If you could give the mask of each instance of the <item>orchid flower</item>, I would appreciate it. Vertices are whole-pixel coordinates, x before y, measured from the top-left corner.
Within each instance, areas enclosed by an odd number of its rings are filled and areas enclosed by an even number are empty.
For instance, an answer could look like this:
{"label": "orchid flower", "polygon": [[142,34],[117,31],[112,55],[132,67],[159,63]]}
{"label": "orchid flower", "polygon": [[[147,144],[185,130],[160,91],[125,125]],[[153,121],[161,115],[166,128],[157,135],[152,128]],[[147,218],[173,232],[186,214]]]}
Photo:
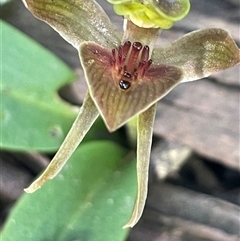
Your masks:
{"label": "orchid flower", "polygon": [[137,123],[137,171],[138,193],[131,220],[123,227],[133,227],[138,221],[142,214],[147,196],[148,173],[153,127],[157,102],[179,83],[201,79],[215,72],[240,64],[240,51],[234,41],[226,31],[216,28],[200,30],[187,34],[164,48],[159,47],[154,48],[156,40],[162,29],[168,29],[177,21],[186,16],[190,7],[189,0],[107,0],[113,4],[117,14],[124,16],[124,34],[119,34],[100,5],[93,0],[24,0],[25,6],[38,18],[44,21],[54,28],[62,37],[76,48],[79,52],[80,59],[88,86],[88,90],[84,102],[74,123],[62,145],[49,165],[42,175],[28,187],[25,191],[29,193],[33,192],[39,188],[48,180],[56,176],[84,137],[100,113],[109,131],[114,131],[128,122],[132,123],[135,119]]}

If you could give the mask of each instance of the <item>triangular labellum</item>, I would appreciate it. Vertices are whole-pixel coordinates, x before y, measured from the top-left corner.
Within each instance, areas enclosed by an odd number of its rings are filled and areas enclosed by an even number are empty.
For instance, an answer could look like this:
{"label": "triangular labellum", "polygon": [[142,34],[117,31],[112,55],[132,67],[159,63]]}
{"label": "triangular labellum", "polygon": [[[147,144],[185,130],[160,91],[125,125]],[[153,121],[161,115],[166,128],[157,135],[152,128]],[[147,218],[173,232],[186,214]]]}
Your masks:
{"label": "triangular labellum", "polygon": [[139,42],[132,43],[128,41],[117,49],[109,50],[99,45],[92,42],[86,42],[81,45],[80,50],[80,59],[83,66],[91,95],[103,118],[109,130],[113,131],[125,124],[130,118],[142,112],[165,95],[177,84],[181,81],[183,74],[180,68],[166,65],[153,63],[149,56],[149,46],[144,46]]}

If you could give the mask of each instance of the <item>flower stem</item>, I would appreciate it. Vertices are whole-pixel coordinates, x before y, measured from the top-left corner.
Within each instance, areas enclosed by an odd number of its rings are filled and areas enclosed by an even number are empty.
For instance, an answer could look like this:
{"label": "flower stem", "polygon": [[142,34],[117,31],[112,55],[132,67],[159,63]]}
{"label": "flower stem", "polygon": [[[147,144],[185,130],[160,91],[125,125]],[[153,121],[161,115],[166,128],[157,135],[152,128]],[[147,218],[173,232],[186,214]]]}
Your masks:
{"label": "flower stem", "polygon": [[146,45],[149,46],[150,50],[150,54],[149,58],[151,56],[151,52],[153,49],[155,43],[158,36],[161,32],[161,29],[159,28],[143,28],[139,27],[130,21],[131,20],[124,19],[124,34],[122,39],[122,43],[125,43],[126,41],[135,42],[141,42],[142,45]]}

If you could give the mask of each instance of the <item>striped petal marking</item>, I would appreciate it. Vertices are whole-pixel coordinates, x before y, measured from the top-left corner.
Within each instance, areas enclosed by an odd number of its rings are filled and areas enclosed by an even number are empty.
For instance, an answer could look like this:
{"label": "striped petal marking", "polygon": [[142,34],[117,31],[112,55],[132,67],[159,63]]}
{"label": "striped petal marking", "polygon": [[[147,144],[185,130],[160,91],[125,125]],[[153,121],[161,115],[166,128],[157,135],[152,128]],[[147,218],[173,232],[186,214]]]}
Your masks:
{"label": "striped petal marking", "polygon": [[132,117],[146,110],[153,104],[164,96],[176,85],[180,82],[183,77],[183,73],[180,67],[165,65],[159,63],[155,64],[149,57],[149,46],[144,46],[139,42],[133,42],[127,41],[117,49],[110,50],[92,42],[84,42],[80,47],[80,58],[91,95],[110,132],[117,129],[127,122]]}

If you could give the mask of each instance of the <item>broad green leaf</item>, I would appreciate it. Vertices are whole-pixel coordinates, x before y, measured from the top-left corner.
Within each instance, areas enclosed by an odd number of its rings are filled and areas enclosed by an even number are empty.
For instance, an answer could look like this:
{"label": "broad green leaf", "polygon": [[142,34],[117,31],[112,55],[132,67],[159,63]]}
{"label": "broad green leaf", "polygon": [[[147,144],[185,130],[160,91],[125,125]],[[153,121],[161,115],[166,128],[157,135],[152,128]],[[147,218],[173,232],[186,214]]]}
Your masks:
{"label": "broad green leaf", "polygon": [[107,47],[113,48],[120,44],[120,37],[114,26],[111,22],[106,14],[98,3],[93,0],[47,0],[23,0],[27,8],[31,11],[34,16],[49,24],[52,27],[67,41],[70,43],[78,50],[80,44],[84,41],[93,41]]}
{"label": "broad green leaf", "polygon": [[[148,61],[148,47],[146,46],[142,48],[142,52],[139,54],[139,50],[142,45],[136,42],[130,47],[127,43],[122,46],[122,52],[120,48],[114,57],[111,52],[103,47],[92,42],[84,42],[80,48],[80,59],[84,70],[90,93],[109,130],[112,132],[124,124],[134,116],[144,111],[164,96],[175,86],[182,80],[182,72],[180,68],[174,66],[160,65],[151,65],[151,61]],[[138,63],[138,53],[141,57]],[[127,54],[130,57],[126,60]]]}
{"label": "broad green leaf", "polygon": [[55,56],[35,42],[12,27],[4,22],[1,22],[2,26],[2,63],[0,67],[1,97],[2,104],[1,105],[1,144],[2,148],[22,150],[41,150],[50,151],[55,150],[59,147],[76,116],[76,111],[71,107],[61,100],[56,91],[63,85],[72,82],[75,78],[75,74],[60,60]]}
{"label": "broad green leaf", "polygon": [[232,67],[240,63],[240,51],[234,40],[232,38],[225,30],[214,28],[210,29],[198,30],[185,35],[174,42],[168,46],[163,48],[158,48],[154,49],[152,56],[153,62],[174,65],[182,68],[185,74],[182,82],[191,81],[206,77],[213,73]]}
{"label": "broad green leaf", "polygon": [[72,156],[67,164],[57,177],[46,184],[36,192],[32,194],[24,194],[10,214],[2,232],[2,240],[7,241],[11,241],[15,240],[22,241],[71,241],[75,240],[90,241],[105,241],[109,240],[120,241],[125,240],[128,230],[122,229],[122,227],[128,220],[131,214],[135,199],[136,191],[136,178],[135,161],[130,161],[128,153],[117,145],[110,142],[89,142],[80,146]]}

